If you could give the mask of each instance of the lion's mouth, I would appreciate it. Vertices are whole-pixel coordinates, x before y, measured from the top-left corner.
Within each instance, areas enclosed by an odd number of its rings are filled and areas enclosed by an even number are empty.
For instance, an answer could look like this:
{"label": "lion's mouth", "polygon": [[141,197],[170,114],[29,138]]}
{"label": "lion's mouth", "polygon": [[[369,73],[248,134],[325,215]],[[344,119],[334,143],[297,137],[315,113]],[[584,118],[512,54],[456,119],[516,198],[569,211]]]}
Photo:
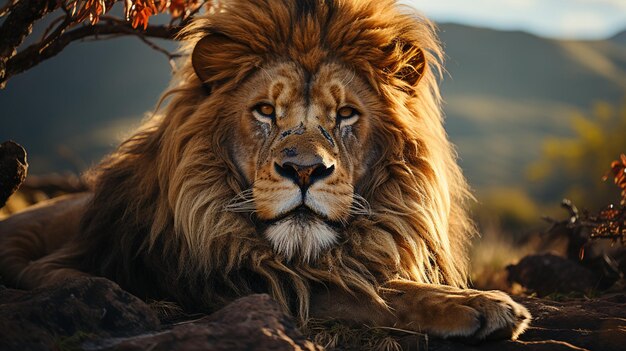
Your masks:
{"label": "lion's mouth", "polygon": [[296,223],[300,224],[304,224],[309,223],[313,221],[321,221],[330,226],[336,228],[341,227],[341,223],[336,221],[330,220],[328,217],[313,210],[304,204],[301,204],[293,209],[278,216],[274,218],[268,220],[264,220],[263,223],[266,226],[270,226],[279,222],[286,220],[290,220]]}
{"label": "lion's mouth", "polygon": [[321,216],[315,213],[310,209],[304,205],[300,205],[300,206],[296,208],[288,213],[287,214],[288,217],[292,217],[292,219],[298,222],[307,222],[311,220],[316,217],[321,217]]}

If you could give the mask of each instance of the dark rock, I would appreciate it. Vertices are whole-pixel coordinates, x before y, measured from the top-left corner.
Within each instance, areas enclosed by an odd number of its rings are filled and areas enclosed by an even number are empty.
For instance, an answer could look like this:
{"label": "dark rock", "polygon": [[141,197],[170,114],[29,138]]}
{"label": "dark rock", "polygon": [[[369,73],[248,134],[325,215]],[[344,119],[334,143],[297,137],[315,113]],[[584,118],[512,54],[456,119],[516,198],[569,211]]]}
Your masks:
{"label": "dark rock", "polygon": [[65,282],[57,286],[29,291],[24,291],[2,288],[0,292],[0,350],[42,350],[70,348],[84,339],[115,336],[134,335],[159,328],[160,323],[155,313],[142,301],[121,289],[118,285],[104,278],[84,278]]}
{"label": "dark rock", "polygon": [[154,351],[163,350],[300,350],[321,350],[322,348],[305,339],[297,328],[292,319],[283,313],[276,302],[266,295],[252,295],[237,300],[210,316],[191,322],[181,323],[168,330],[158,333],[120,339],[110,339],[98,344],[90,343],[83,345],[86,349],[95,350],[122,350],[126,351],[150,349]]}
{"label": "dark rock", "polygon": [[[557,221],[550,220],[553,225],[545,232],[541,250],[543,253],[549,251],[554,252],[592,271],[597,283],[594,288],[598,290],[605,290],[610,288],[626,275],[626,247],[622,245],[614,245],[616,241],[607,237],[597,236],[593,234],[594,223],[599,224],[598,219],[602,216],[591,215],[585,211],[581,212],[566,198],[562,203],[562,207],[568,211],[570,217],[565,220]],[[616,237],[612,239],[620,239]]]}
{"label": "dark rock", "polygon": [[508,280],[512,283],[517,283],[521,285],[530,292],[534,292],[539,296],[546,296],[554,293],[589,292],[597,287],[600,279],[593,271],[571,260],[550,254],[544,254],[540,255],[532,255],[524,257],[518,264],[508,266]]}
{"label": "dark rock", "polygon": [[28,166],[26,152],[22,146],[12,141],[7,141],[0,144],[0,207],[4,206],[7,200],[19,187],[26,177]]}

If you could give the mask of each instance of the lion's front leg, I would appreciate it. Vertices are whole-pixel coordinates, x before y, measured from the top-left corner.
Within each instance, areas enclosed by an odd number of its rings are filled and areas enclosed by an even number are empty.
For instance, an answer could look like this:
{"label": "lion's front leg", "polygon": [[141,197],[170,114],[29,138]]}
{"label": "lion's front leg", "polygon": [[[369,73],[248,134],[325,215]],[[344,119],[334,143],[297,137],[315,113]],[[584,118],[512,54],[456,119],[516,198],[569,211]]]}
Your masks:
{"label": "lion's front leg", "polygon": [[481,291],[469,289],[461,289],[448,286],[417,283],[397,280],[388,282],[380,290],[380,295],[386,302],[389,308],[383,306],[362,296],[358,297],[332,290],[320,295],[316,295],[312,301],[311,312],[313,317],[341,319],[367,325],[391,327],[421,332],[437,337],[448,338],[454,337],[477,341],[487,339],[517,338],[529,324],[531,316],[525,307],[515,302],[505,293],[498,291]]}
{"label": "lion's front leg", "polygon": [[451,337],[460,337],[475,340],[482,340],[488,338],[509,338],[516,339],[526,328],[530,322],[531,316],[527,309],[514,301],[506,294],[500,291],[483,291],[468,289],[460,289],[447,286],[423,284],[405,281],[391,281],[382,288],[381,294],[391,308],[396,319],[395,327],[424,332],[430,335],[446,338]]}

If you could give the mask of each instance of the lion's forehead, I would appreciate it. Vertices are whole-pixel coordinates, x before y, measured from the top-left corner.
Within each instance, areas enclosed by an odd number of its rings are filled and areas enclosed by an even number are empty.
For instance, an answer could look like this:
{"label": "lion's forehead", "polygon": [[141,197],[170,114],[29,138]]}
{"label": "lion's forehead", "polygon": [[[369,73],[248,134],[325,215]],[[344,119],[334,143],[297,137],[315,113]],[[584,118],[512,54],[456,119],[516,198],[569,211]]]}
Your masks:
{"label": "lion's forehead", "polygon": [[305,100],[317,103],[334,104],[342,102],[346,96],[346,90],[354,88],[352,83],[360,83],[354,80],[355,74],[347,68],[337,64],[326,64],[322,65],[314,72],[308,72],[295,63],[282,63],[268,69],[262,69],[258,74],[265,81],[260,85],[266,88],[258,92],[266,96],[271,99],[286,105]]}
{"label": "lion's forehead", "polygon": [[355,92],[362,89],[360,80],[354,78],[356,73],[339,64],[335,63],[321,64],[315,72],[309,72],[294,62],[273,64],[270,68],[261,69],[258,74],[262,81],[257,85],[256,100],[266,100],[276,106],[278,123],[291,128],[311,118],[315,118],[323,124],[333,122],[336,109],[344,104],[349,103],[356,104],[360,97]]}

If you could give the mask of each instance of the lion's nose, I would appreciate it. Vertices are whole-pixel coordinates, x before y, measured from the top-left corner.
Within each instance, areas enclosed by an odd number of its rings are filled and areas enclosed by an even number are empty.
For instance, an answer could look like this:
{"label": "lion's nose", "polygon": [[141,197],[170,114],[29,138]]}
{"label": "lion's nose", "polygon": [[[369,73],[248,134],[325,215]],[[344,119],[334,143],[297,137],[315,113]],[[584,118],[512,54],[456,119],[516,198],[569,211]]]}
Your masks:
{"label": "lion's nose", "polygon": [[285,162],[280,165],[276,162],[274,165],[276,172],[282,176],[293,181],[304,190],[317,181],[325,178],[331,175],[335,169],[335,165],[327,165],[322,162],[309,165],[302,165],[292,162]]}

